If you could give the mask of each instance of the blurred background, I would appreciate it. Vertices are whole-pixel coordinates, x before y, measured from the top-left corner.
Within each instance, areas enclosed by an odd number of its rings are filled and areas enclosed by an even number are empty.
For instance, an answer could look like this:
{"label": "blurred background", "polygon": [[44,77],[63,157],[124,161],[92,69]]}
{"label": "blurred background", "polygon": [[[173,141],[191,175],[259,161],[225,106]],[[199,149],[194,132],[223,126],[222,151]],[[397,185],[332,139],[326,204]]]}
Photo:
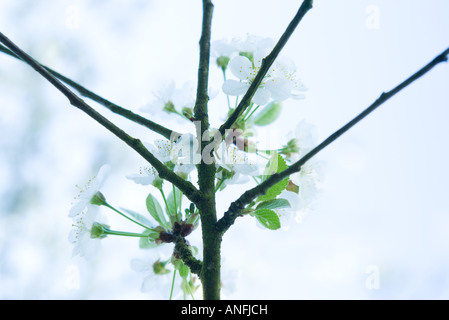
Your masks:
{"label": "blurred background", "polygon": [[[449,299],[449,221],[448,186],[449,174],[447,144],[449,132],[449,65],[442,64],[392,99],[317,156],[324,164],[324,177],[317,200],[302,221],[286,230],[273,231],[263,230],[251,218],[240,218],[222,240],[224,299]],[[4,54],[0,56],[0,299],[168,299],[169,291],[166,284],[147,294],[140,291],[143,276],[130,268],[131,259],[152,257],[138,248],[136,239],[109,237],[103,240],[98,254],[91,262],[72,256],[72,247],[67,238],[73,221],[67,216],[77,189],[96,173],[102,164],[108,163],[114,168],[102,191],[112,205],[144,212],[145,197],[151,190],[124,178],[144,164],[143,159],[90,118],[69,104],[66,98],[26,65]],[[152,92],[173,79],[178,86],[196,79],[201,18],[201,1],[172,1],[0,0],[0,30],[34,58],[110,100],[136,112],[152,99]],[[268,133],[281,139],[303,119],[315,125],[320,142],[377,99],[382,92],[390,90],[426,64],[449,46],[449,3],[445,0],[420,1],[416,0],[349,0],[341,1],[316,1],[282,52],[296,62],[298,75],[309,89],[305,101],[286,101],[282,113]],[[240,37],[252,34],[278,39],[303,1],[259,1],[215,0],[212,39]],[[132,135],[150,142],[159,136],[86,100],[90,104]],[[219,197],[219,216],[247,186],[236,185]],[[190,124],[162,114],[153,118],[176,131],[192,130]],[[212,125],[220,126],[223,114],[223,99],[211,101]],[[135,231],[123,218],[109,215],[109,222],[114,229]],[[211,65],[211,86],[220,89],[222,81],[219,69]],[[200,245],[200,236],[198,232],[188,237],[192,244]]]}

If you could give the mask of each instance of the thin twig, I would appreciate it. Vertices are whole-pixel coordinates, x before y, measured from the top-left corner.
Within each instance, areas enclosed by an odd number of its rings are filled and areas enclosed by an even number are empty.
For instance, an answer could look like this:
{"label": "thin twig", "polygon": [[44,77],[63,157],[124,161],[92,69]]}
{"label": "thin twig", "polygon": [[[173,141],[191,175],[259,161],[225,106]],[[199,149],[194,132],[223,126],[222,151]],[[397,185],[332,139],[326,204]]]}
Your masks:
{"label": "thin twig", "polygon": [[392,97],[412,83],[424,75],[437,65],[448,60],[449,48],[448,48],[429,63],[413,75],[390,91],[382,94],[375,102],[354,118],[327,138],[298,161],[291,165],[283,171],[272,175],[262,183],[242,194],[236,201],[232,202],[228,210],[224,215],[217,223],[217,228],[218,232],[223,233],[233,224],[243,208],[250,203],[257,197],[266,193],[269,188],[292,174],[300,171],[302,166],[309,160],[337,139],[351,128]]}
{"label": "thin twig", "polygon": [[235,110],[224,123],[220,126],[219,131],[223,138],[227,130],[230,129],[238,118],[245,110],[249,105],[255,93],[262,82],[265,76],[279,54],[307,12],[312,8],[313,0],[304,0],[297,13],[269,55],[263,59],[261,67],[259,71],[245,94]]}
{"label": "thin twig", "polygon": [[9,39],[4,34],[0,33],[0,41],[6,46],[23,61],[29,65],[45,78],[63,94],[67,97],[71,104],[83,111],[92,118],[127,144],[138,153],[154,167],[158,173],[161,179],[164,179],[172,183],[177,187],[194,203],[198,203],[198,191],[192,183],[183,179],[169,169],[150,152],[145,147],[140,140],[129,135],[95,110],[75,94],[31,57],[22,50]]}
{"label": "thin twig", "polygon": [[[78,91],[81,95],[94,101],[105,107],[111,111],[162,135],[163,136],[168,139],[175,140],[180,134],[161,125],[148,119],[143,117],[108,100],[89,90],[83,86],[54,70],[46,66],[39,63],[43,68],[60,80]],[[0,45],[0,51],[13,57],[20,60],[23,60],[4,46]]]}

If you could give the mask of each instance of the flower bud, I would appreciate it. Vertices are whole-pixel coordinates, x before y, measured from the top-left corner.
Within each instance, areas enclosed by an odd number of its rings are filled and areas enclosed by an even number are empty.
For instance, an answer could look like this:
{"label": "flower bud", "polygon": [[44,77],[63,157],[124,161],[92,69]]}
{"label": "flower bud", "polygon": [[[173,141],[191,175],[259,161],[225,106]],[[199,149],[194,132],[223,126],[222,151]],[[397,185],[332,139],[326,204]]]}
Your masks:
{"label": "flower bud", "polygon": [[91,204],[101,206],[106,204],[106,201],[104,196],[101,192],[97,191],[92,197],[90,201]]}
{"label": "flower bud", "polygon": [[91,228],[91,238],[94,239],[102,239],[106,237],[107,237],[108,233],[109,227],[108,225],[102,224],[98,222],[94,222]]}
{"label": "flower bud", "polygon": [[193,116],[193,110],[192,108],[184,107],[182,109],[182,113],[187,119],[191,119]]}
{"label": "flower bud", "polygon": [[217,65],[222,68],[223,71],[225,71],[230,60],[230,58],[226,56],[221,56],[216,59],[216,61]]}
{"label": "flower bud", "polygon": [[157,176],[152,183],[153,186],[160,190],[162,189],[163,181],[159,176]]}
{"label": "flower bud", "polygon": [[169,113],[176,112],[176,110],[174,104],[170,101],[168,101],[164,106],[163,110]]}

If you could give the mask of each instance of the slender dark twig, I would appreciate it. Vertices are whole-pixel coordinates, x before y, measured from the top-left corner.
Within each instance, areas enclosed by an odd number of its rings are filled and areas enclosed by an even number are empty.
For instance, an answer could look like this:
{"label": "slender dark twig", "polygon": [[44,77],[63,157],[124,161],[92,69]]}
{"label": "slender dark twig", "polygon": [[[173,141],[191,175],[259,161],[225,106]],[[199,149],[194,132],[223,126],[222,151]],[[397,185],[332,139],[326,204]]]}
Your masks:
{"label": "slender dark twig", "polygon": [[[81,95],[94,101],[105,107],[111,111],[128,119],[164,136],[165,138],[175,140],[180,134],[146,118],[145,118],[106,99],[91,91],[79,84],[56,71],[44,65],[40,64],[40,66],[47,70],[47,71],[60,80],[78,91]],[[0,45],[0,51],[17,59],[22,60],[22,59],[4,46]]]}
{"label": "slender dark twig", "polygon": [[229,130],[238,118],[245,110],[249,105],[253,96],[262,82],[269,69],[277,57],[307,12],[312,8],[313,2],[312,0],[304,0],[297,13],[269,55],[263,59],[261,67],[259,71],[245,94],[235,110],[224,123],[220,126],[219,131],[222,138],[228,128]]}
{"label": "slender dark twig", "polygon": [[183,179],[169,169],[150,152],[145,147],[140,140],[132,137],[107,119],[86,103],[63,84],[31,57],[22,50],[9,39],[4,34],[0,33],[0,41],[12,51],[17,56],[23,61],[29,65],[45,78],[63,94],[67,97],[71,104],[83,111],[127,144],[151,164],[156,170],[161,178],[166,180],[172,183],[182,191],[192,202],[197,203],[198,199],[198,191],[192,183]]}
{"label": "slender dark twig", "polygon": [[235,201],[231,204],[228,210],[224,215],[217,223],[217,228],[218,232],[223,233],[234,223],[240,212],[244,207],[250,203],[257,197],[265,193],[272,186],[292,174],[300,171],[302,166],[309,160],[337,139],[351,128],[392,97],[406,87],[424,75],[437,65],[448,60],[449,47],[425,66],[403,82],[390,91],[382,93],[380,97],[375,102],[354,118],[327,138],[298,161],[291,165],[283,171],[272,175],[262,183],[244,193]]}

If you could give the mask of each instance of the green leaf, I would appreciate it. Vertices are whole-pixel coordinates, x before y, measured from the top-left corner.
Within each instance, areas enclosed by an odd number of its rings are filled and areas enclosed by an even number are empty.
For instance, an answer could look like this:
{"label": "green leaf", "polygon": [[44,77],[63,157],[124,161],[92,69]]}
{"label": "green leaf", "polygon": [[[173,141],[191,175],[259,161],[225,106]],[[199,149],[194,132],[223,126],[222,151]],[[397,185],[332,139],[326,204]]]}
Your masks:
{"label": "green leaf", "polygon": [[280,222],[278,215],[274,211],[267,209],[259,209],[252,213],[252,214],[263,226],[271,230],[276,230],[280,228],[281,227]]}
{"label": "green leaf", "polygon": [[259,204],[256,209],[256,210],[263,209],[276,209],[287,208],[291,207],[291,206],[288,200],[284,199],[271,199],[273,200],[264,201]]}
{"label": "green leaf", "polygon": [[128,216],[132,218],[134,220],[150,228],[154,228],[153,223],[148,219],[146,217],[139,213],[128,209],[123,208],[119,208],[123,211],[126,212]]}
{"label": "green leaf", "polygon": [[257,201],[266,201],[274,199],[279,195],[280,195],[283,190],[285,190],[288,185],[290,179],[286,178],[285,179],[279,182],[273,186],[269,189],[268,190],[265,195],[263,195],[257,198]]}
{"label": "green leaf", "polygon": [[284,158],[276,151],[273,151],[270,159],[266,166],[265,170],[264,171],[264,176],[262,180],[263,181],[265,181],[268,177],[274,173],[277,173],[282,171],[288,168],[288,166]]}
{"label": "green leaf", "polygon": [[273,101],[264,107],[255,117],[252,122],[256,125],[259,126],[264,126],[268,125],[272,123],[279,117],[282,107],[282,106],[281,102],[277,101]]}
{"label": "green leaf", "polygon": [[163,227],[168,230],[171,229],[170,225],[167,221],[161,206],[156,198],[150,193],[147,198],[146,201],[146,205],[147,209],[152,217]]}

